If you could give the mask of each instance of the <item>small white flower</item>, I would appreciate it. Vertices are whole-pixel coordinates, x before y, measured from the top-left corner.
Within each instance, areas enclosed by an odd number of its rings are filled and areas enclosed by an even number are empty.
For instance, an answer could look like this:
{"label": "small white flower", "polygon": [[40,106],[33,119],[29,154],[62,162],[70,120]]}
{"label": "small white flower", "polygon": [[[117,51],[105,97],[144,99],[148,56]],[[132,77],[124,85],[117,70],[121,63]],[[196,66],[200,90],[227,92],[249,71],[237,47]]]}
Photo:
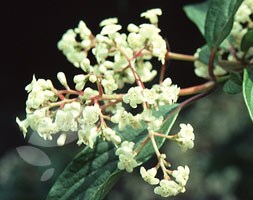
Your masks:
{"label": "small white flower", "polygon": [[245,4],[244,3],[242,4],[241,5],[236,13],[235,17],[235,21],[237,21],[241,23],[245,23],[246,22],[250,19],[249,17],[251,13],[251,11],[249,7]]}
{"label": "small white flower", "polygon": [[109,25],[116,24],[118,23],[118,19],[116,18],[107,18],[109,19],[104,19],[104,20],[100,22],[99,26],[101,27]]}
{"label": "small white flower", "polygon": [[143,97],[143,101],[148,103],[149,104],[154,105],[159,97],[159,94],[154,90],[145,88],[142,93]]}
{"label": "small white flower", "polygon": [[32,91],[34,86],[37,81],[35,75],[33,75],[33,77],[32,82],[25,87],[25,89],[28,93]]}
{"label": "small white flower", "polygon": [[75,118],[71,112],[72,111],[68,111],[64,109],[65,110],[58,110],[55,117],[55,122],[59,128],[60,131],[77,131],[77,122]]}
{"label": "small white flower", "polygon": [[172,175],[176,180],[179,184],[179,185],[184,187],[186,184],[188,180],[189,176],[190,170],[188,166],[182,167],[183,166],[178,166],[176,171],[175,169],[172,173]]}
{"label": "small white flower", "polygon": [[86,106],[83,111],[83,120],[85,124],[92,125],[94,124],[98,121],[99,117],[100,113],[101,115],[101,111],[98,105],[96,104],[93,106]]}
{"label": "small white flower", "polygon": [[180,187],[176,182],[171,180],[166,180],[164,179],[160,181],[160,186],[158,186],[154,189],[154,193],[159,195],[163,197],[175,196],[179,193]]}
{"label": "small white flower", "polygon": [[115,41],[118,46],[121,46],[121,48],[123,47],[127,47],[128,45],[126,39],[127,41],[127,35],[123,33],[124,34],[121,34],[117,32],[117,33],[114,34],[109,36],[109,37]]}
{"label": "small white flower", "polygon": [[89,126],[82,126],[82,127],[78,132],[78,138],[79,138],[77,142],[78,145],[81,145],[82,143],[87,145],[91,148],[93,148],[94,144],[94,142],[95,142],[98,135],[97,127]]}
{"label": "small white flower", "polygon": [[104,78],[101,83],[104,88],[106,94],[112,94],[113,91],[118,89],[118,87],[115,81],[112,76],[107,76],[105,80]]}
{"label": "small white flower", "polygon": [[102,84],[105,90],[105,93],[108,94],[112,94],[113,91],[118,89],[118,85],[116,84],[114,79],[112,78],[108,79],[103,79],[101,84]]}
{"label": "small white flower", "polygon": [[180,128],[181,128],[177,136],[176,140],[179,144],[184,152],[185,151],[188,149],[190,149],[194,147],[194,142],[193,142],[195,138],[195,136],[193,132],[193,127],[189,124],[180,124]]}
{"label": "small white flower", "polygon": [[122,29],[121,25],[111,24],[104,26],[103,29],[102,29],[100,34],[103,35],[108,35],[113,34],[117,32]]}
{"label": "small white flower", "polygon": [[118,136],[114,130],[108,127],[107,127],[102,130],[103,136],[107,141],[113,141],[115,144],[119,144],[121,142],[121,138]]}
{"label": "small white flower", "polygon": [[176,102],[177,101],[180,90],[180,88],[175,85],[171,85],[171,83],[172,83],[170,78],[166,78],[161,85],[155,85],[151,88],[155,90],[159,93],[159,98],[158,98],[160,106],[161,105],[168,104],[170,105]]}
{"label": "small white flower", "polygon": [[65,104],[64,109],[66,112],[70,112],[74,118],[78,117],[80,115],[81,109],[81,104],[78,102],[73,102],[71,103]]}
{"label": "small white flower", "polygon": [[84,94],[81,96],[80,97],[85,100],[89,100],[92,96],[96,96],[100,93],[96,90],[91,89],[93,88],[88,87],[84,89]]}
{"label": "small white flower", "polygon": [[145,42],[145,36],[144,38],[141,34],[132,32],[132,33],[129,34],[127,38],[127,41],[129,45],[132,49],[139,49],[143,47]]}
{"label": "small white flower", "polygon": [[162,13],[161,9],[157,8],[156,9],[152,9],[148,10],[145,12],[141,13],[141,17],[146,17],[144,18],[149,19],[152,24],[157,24],[158,22],[158,17],[156,17],[162,15]]}
{"label": "small white flower", "polygon": [[143,60],[139,60],[138,62],[137,60],[136,67],[136,71],[140,77],[143,82],[147,82],[153,80],[156,75],[157,75],[157,71],[152,69],[152,65],[150,61],[143,62]]}
{"label": "small white flower", "polygon": [[158,131],[161,127],[163,123],[163,116],[161,116],[158,118],[157,118],[153,116],[152,119],[149,124],[148,129],[154,131]]}
{"label": "small white flower", "polygon": [[29,128],[29,123],[27,119],[21,121],[17,116],[16,118],[16,122],[18,125],[20,129],[23,133],[23,134],[25,138],[27,131],[28,126]]}
{"label": "small white flower", "polygon": [[43,117],[45,118],[42,118],[39,122],[37,130],[36,130],[41,137],[43,137],[44,140],[48,140],[46,139],[52,140],[52,134],[54,134],[58,132],[59,130],[58,131],[58,126],[53,122],[52,118],[48,117]]}
{"label": "small white flower", "polygon": [[119,156],[118,168],[121,170],[125,170],[130,173],[131,172],[132,172],[134,167],[138,166],[137,162],[134,157],[134,150],[133,152],[134,143],[132,142],[124,141],[116,151],[115,154]]}
{"label": "small white flower", "polygon": [[86,22],[80,21],[78,25],[78,28],[75,29],[75,32],[80,34],[80,35],[82,39],[89,38],[90,34],[91,36],[91,32],[90,30],[85,23]]}
{"label": "small white flower", "polygon": [[157,36],[161,30],[154,25],[152,24],[142,24],[141,23],[139,32],[142,36],[143,37],[150,40],[151,39],[155,36]]}
{"label": "small white flower", "polygon": [[36,110],[32,113],[27,115],[27,119],[29,124],[31,128],[31,129],[36,130],[38,129],[38,126],[41,120],[46,117],[46,109],[38,109]]}
{"label": "small white flower", "polygon": [[159,183],[159,179],[157,178],[155,178],[155,177],[157,173],[157,172],[156,168],[152,168],[148,170],[147,170],[143,167],[140,168],[140,173],[144,181],[145,181],[152,185],[157,185]]}
{"label": "small white flower", "polygon": [[31,109],[37,109],[41,106],[45,104],[49,101],[56,101],[57,99],[57,97],[53,91],[52,92],[53,87],[52,83],[50,80],[38,79],[37,81],[35,77],[33,77],[33,81],[27,86],[26,85],[26,90],[31,93],[29,93],[28,98],[26,102],[27,109],[33,108]]}
{"label": "small white flower", "polygon": [[76,67],[79,68],[81,63],[82,63],[85,58],[86,60],[87,54],[83,51],[79,51],[75,50],[75,51],[68,52],[66,55],[67,59]]}
{"label": "small white flower", "polygon": [[165,56],[167,52],[166,42],[165,41],[160,35],[157,35],[153,37],[151,43],[151,48],[153,56],[158,57],[158,61],[159,59],[162,63],[163,65],[165,62]]}
{"label": "small white flower", "polygon": [[117,112],[111,117],[111,121],[114,123],[117,123],[120,131],[124,130],[127,124],[128,125],[129,123],[129,118],[131,117],[130,113],[126,112],[128,111],[121,110],[117,110]]}
{"label": "small white flower", "polygon": [[133,142],[125,141],[121,143],[120,147],[116,150],[115,154],[117,155],[124,154],[133,154],[133,149],[135,144]]}
{"label": "small white flower", "polygon": [[97,80],[97,79],[96,75],[92,74],[89,76],[89,80],[91,83],[95,83]]}
{"label": "small white flower", "polygon": [[92,50],[92,52],[96,58],[98,63],[100,63],[104,62],[106,58],[109,54],[109,49],[108,49],[109,47],[104,43],[98,43]]}
{"label": "small white flower", "polygon": [[135,116],[130,113],[129,114],[129,124],[132,128],[137,129],[143,128],[142,127],[142,122],[141,124],[142,120],[142,115],[139,114],[135,115]]}
{"label": "small white flower", "polygon": [[120,154],[119,157],[118,168],[121,170],[125,170],[130,173],[133,172],[133,168],[137,167],[138,166],[137,162],[134,158],[133,154]]}
{"label": "small white flower", "polygon": [[76,33],[71,29],[67,31],[62,37],[60,41],[59,41],[57,45],[59,50],[64,51],[62,52],[66,55],[69,52],[74,51],[74,46],[77,45],[76,38],[75,40],[76,36]]}
{"label": "small white flower", "polygon": [[247,5],[251,10],[253,13],[253,1],[251,0],[244,0],[243,4]]}
{"label": "small white flower", "polygon": [[85,60],[84,58],[80,64],[81,69],[85,72],[88,73],[90,72],[92,68],[90,64],[90,60],[87,58],[85,58]]}
{"label": "small white flower", "polygon": [[135,87],[133,87],[128,90],[127,95],[126,93],[123,97],[123,101],[126,103],[129,103],[132,108],[136,108],[137,106],[137,104],[139,104],[143,103],[143,99],[141,94],[142,92],[142,88],[139,86]]}
{"label": "small white flower", "polygon": [[83,90],[84,87],[87,81],[87,77],[88,79],[87,75],[81,74],[77,75],[75,75],[74,78],[74,80],[73,80],[76,85],[75,84],[75,89],[79,91]]}
{"label": "small white flower", "polygon": [[127,27],[127,30],[130,32],[137,33],[139,31],[139,27],[134,24],[130,23]]}

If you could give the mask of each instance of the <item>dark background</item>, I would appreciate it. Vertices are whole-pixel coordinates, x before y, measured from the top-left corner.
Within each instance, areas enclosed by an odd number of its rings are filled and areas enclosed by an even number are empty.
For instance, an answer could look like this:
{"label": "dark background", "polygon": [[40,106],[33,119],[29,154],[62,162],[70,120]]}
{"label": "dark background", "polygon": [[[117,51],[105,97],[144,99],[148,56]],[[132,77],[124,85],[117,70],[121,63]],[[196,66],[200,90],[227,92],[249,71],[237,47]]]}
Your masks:
{"label": "dark background", "polygon": [[[201,46],[204,42],[202,37],[197,29],[186,17],[182,9],[183,5],[200,1],[187,0],[173,1],[158,0],[154,1],[150,0],[114,0],[100,1],[96,0],[88,1],[84,0],[66,1],[61,1],[52,0],[48,1],[6,1],[1,7],[1,84],[1,117],[0,115],[1,125],[0,155],[9,150],[15,147],[25,143],[24,139],[15,122],[15,117],[24,115],[25,108],[25,103],[27,96],[26,92],[23,88],[31,81],[33,73],[38,78],[50,79],[54,81],[58,71],[62,71],[66,73],[68,78],[72,79],[73,75],[80,72],[68,62],[56,46],[62,35],[67,29],[76,27],[80,19],[84,20],[90,29],[95,33],[99,32],[99,22],[104,19],[110,17],[118,17],[121,24],[125,25],[131,22],[138,24],[144,21],[139,16],[141,12],[146,11],[147,9],[159,7],[163,10],[159,25],[162,31],[162,35],[167,38],[173,52],[179,52],[189,54],[193,54],[197,47]],[[172,62],[168,74],[180,87],[188,86],[202,81],[194,76],[192,64],[182,62],[178,63]]]}

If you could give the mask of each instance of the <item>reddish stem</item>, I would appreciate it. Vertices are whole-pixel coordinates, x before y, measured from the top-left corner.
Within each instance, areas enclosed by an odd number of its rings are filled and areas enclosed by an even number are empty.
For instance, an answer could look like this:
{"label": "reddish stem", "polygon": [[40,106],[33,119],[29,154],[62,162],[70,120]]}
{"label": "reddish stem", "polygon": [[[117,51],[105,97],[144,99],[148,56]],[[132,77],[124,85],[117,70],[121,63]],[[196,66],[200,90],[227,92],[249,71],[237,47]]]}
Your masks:
{"label": "reddish stem", "polygon": [[203,84],[190,87],[181,89],[180,90],[179,96],[183,96],[196,94],[207,91],[211,89],[215,86],[215,82],[211,81],[207,82]]}

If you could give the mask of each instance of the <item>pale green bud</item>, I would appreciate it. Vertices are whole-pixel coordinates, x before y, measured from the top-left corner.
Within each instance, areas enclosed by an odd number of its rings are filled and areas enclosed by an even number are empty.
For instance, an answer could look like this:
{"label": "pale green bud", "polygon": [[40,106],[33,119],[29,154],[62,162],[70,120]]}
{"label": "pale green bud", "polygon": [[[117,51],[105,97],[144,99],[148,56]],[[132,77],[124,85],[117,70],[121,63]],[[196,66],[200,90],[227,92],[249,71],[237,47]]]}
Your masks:
{"label": "pale green bud", "polygon": [[94,83],[98,80],[97,79],[96,75],[90,75],[89,77],[89,81],[93,83]]}
{"label": "pale green bud", "polygon": [[57,75],[57,77],[59,81],[63,86],[67,88],[68,86],[65,74],[62,72],[58,72]]}
{"label": "pale green bud", "polygon": [[65,144],[66,138],[66,133],[64,133],[60,135],[57,140],[57,145],[59,146],[63,146]]}
{"label": "pale green bud", "polygon": [[122,27],[123,26],[114,24],[111,24],[104,26],[103,29],[102,29],[100,34],[103,35],[108,35],[113,34],[119,31],[119,29],[120,31]]}
{"label": "pale green bud", "polygon": [[100,22],[99,26],[101,27],[109,25],[116,24],[118,23],[118,19],[116,18],[107,18],[109,19],[105,19]]}
{"label": "pale green bud", "polygon": [[130,32],[137,33],[139,31],[139,27],[134,24],[132,24],[132,23],[128,25],[127,30]]}

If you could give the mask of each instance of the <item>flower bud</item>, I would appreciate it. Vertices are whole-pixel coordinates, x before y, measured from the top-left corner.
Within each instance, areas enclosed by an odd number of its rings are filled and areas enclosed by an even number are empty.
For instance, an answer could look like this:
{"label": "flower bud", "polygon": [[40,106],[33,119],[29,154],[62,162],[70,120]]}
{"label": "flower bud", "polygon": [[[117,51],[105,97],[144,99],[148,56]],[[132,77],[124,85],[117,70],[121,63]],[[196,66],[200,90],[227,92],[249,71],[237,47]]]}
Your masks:
{"label": "flower bud", "polygon": [[59,81],[64,87],[68,87],[68,86],[65,74],[62,72],[58,72],[57,77]]}
{"label": "flower bud", "polygon": [[66,133],[64,133],[60,135],[57,140],[57,145],[59,146],[63,146],[65,144],[66,138]]}

